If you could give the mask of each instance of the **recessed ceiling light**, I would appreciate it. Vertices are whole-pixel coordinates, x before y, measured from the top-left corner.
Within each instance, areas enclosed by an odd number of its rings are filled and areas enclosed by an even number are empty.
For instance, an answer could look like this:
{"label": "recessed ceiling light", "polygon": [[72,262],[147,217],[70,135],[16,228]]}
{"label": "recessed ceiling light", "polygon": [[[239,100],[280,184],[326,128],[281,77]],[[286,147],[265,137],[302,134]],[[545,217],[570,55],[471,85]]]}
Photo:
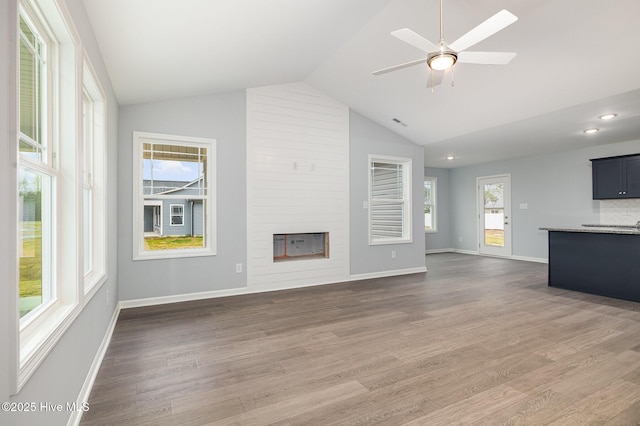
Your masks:
{"label": "recessed ceiling light", "polygon": [[611,114],[606,114],[599,116],[600,119],[605,120],[609,120],[614,118],[618,115],[614,113],[609,113]]}
{"label": "recessed ceiling light", "polygon": [[593,134],[599,132],[600,129],[596,128],[594,128],[590,129],[584,130],[584,133],[587,134]]}
{"label": "recessed ceiling light", "polygon": [[448,160],[451,160],[455,159],[455,156],[451,155],[449,155],[445,158]]}

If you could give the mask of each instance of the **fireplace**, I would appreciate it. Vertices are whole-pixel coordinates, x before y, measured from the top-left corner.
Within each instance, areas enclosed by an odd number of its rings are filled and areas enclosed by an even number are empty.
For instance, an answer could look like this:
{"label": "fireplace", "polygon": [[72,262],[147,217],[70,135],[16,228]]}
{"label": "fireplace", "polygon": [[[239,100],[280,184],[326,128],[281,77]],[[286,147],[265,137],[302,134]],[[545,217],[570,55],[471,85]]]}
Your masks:
{"label": "fireplace", "polygon": [[275,262],[314,259],[329,258],[329,232],[314,232],[311,233],[273,234],[273,261]]}

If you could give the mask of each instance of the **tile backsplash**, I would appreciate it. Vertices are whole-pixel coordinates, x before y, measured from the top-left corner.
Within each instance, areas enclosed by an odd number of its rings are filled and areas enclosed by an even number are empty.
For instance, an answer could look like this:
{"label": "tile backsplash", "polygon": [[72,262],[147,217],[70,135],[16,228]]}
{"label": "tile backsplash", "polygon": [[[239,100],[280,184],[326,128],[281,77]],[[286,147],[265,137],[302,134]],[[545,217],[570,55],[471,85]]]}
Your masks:
{"label": "tile backsplash", "polygon": [[626,200],[600,200],[600,224],[626,225],[630,225],[634,224],[640,220],[640,199],[630,199]]}

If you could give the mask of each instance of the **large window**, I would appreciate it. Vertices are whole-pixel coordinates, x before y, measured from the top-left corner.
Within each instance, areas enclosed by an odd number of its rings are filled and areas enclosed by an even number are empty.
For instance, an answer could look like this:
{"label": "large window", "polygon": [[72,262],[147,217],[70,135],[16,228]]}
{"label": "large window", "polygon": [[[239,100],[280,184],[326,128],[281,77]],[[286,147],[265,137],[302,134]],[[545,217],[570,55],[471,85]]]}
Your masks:
{"label": "large window", "polygon": [[96,291],[106,277],[105,187],[105,139],[106,119],[105,98],[87,61],[83,64],[78,38],[66,11],[56,0],[20,0],[18,25],[16,30],[19,61],[17,72],[18,85],[16,110],[19,124],[16,135],[18,182],[16,190],[17,220],[15,224],[18,237],[16,288],[19,314],[14,316],[9,312],[9,323],[17,329],[15,345],[15,380],[11,380],[12,392],[18,392]]}
{"label": "large window", "polygon": [[369,156],[369,218],[370,244],[387,244],[403,242],[411,242],[411,159],[380,156]]}
{"label": "large window", "polygon": [[134,260],[211,255],[215,255],[215,231],[214,227],[215,197],[215,183],[213,179],[215,162],[215,140],[209,139],[134,132],[134,192],[136,196],[134,208]]}
{"label": "large window", "polygon": [[82,178],[83,194],[82,198],[83,220],[83,256],[84,290],[88,292],[102,282],[106,276],[106,231],[107,221],[105,216],[106,204],[106,169],[105,165],[106,151],[106,118],[105,95],[89,63],[85,61],[83,65],[82,118]]}
{"label": "large window", "polygon": [[15,391],[23,385],[47,354],[72,320],[81,310],[83,301],[81,271],[83,256],[80,240],[84,220],[79,210],[83,200],[79,175],[80,153],[79,134],[82,127],[80,116],[81,94],[78,90],[80,80],[77,39],[62,10],[54,0],[20,0],[17,39],[19,56],[17,109],[19,126],[16,138],[18,155],[17,220],[16,226],[19,239],[17,254],[18,329]]}
{"label": "large window", "polygon": [[437,221],[436,223],[437,215],[436,203],[437,189],[437,179],[434,177],[424,177],[424,220],[425,232],[437,232]]}
{"label": "large window", "polygon": [[19,132],[18,136],[19,162],[19,235],[20,239],[19,256],[19,282],[20,318],[29,319],[56,297],[55,279],[53,275],[54,255],[54,214],[55,190],[58,174],[54,157],[52,131],[52,112],[50,108],[52,93],[52,83],[47,65],[52,57],[53,45],[41,23],[27,10],[22,9],[19,18]]}

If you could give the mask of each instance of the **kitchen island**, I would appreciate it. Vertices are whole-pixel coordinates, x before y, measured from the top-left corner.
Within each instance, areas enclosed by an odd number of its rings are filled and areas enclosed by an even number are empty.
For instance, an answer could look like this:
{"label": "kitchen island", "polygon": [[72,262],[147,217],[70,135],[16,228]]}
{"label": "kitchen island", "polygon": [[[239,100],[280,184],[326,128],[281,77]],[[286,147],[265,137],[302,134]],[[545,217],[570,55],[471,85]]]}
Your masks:
{"label": "kitchen island", "polygon": [[539,228],[549,231],[549,263],[548,286],[640,302],[640,229],[631,226],[625,227],[587,225],[573,228]]}

